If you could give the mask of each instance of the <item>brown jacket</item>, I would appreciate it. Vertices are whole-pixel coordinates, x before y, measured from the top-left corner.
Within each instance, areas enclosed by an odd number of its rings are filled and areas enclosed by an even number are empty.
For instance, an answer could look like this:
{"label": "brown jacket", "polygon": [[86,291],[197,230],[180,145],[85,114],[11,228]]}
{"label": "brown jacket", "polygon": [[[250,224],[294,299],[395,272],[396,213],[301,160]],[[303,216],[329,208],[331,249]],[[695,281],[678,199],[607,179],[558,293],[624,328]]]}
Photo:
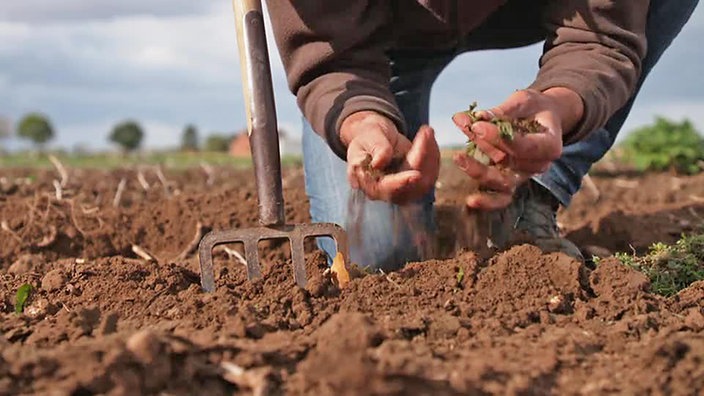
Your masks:
{"label": "brown jacket", "polygon": [[[478,30],[494,15],[510,7],[500,0],[269,0],[267,5],[272,21],[275,37],[288,78],[289,85],[305,117],[338,155],[345,159],[345,150],[339,139],[339,127],[345,117],[356,111],[373,110],[382,113],[395,121],[401,131],[405,130],[404,120],[389,89],[390,70],[388,49],[454,49],[465,37]],[[539,72],[530,88],[541,90],[557,86],[570,88],[580,95],[585,105],[584,117],[576,128],[565,136],[565,144],[577,141],[601,126],[632,96],[641,68],[641,62],[646,52],[645,27],[649,0],[534,0],[511,0],[511,5],[520,4],[517,8],[532,9],[524,18],[522,11],[511,11],[518,24],[532,14],[536,15],[533,32],[522,32],[513,28],[513,24],[486,36],[498,38],[497,47],[507,47],[508,41],[520,42],[526,38],[509,36],[537,34],[535,42],[545,40]],[[459,111],[467,104],[457,104]]]}

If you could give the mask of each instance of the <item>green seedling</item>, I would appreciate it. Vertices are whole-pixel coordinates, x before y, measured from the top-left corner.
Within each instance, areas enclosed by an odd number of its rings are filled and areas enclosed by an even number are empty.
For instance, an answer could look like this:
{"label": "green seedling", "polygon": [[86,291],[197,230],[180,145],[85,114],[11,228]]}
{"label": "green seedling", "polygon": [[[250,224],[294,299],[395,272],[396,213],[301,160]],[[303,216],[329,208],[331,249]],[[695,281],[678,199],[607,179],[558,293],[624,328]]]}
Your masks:
{"label": "green seedling", "polygon": [[24,311],[24,306],[31,292],[32,288],[31,284],[22,284],[18,289],[16,293],[15,300],[15,314],[20,314]]}
{"label": "green seedling", "polygon": [[673,245],[669,245],[659,242],[650,246],[648,254],[642,257],[638,257],[634,254],[617,253],[615,256],[625,265],[644,273],[651,280],[651,289],[654,293],[666,296],[672,296],[696,281],[704,280],[704,234],[697,234],[693,235],[685,235]]}
{"label": "green seedling", "polygon": [[464,278],[465,272],[464,274],[464,269],[461,267],[460,266],[456,277],[457,283],[457,287],[460,287]]}
{"label": "green seedling", "polygon": [[[521,135],[529,133],[536,133],[542,131],[543,127],[536,120],[519,119],[513,120],[494,116],[489,120],[481,119],[476,111],[477,106],[477,102],[473,102],[464,113],[468,115],[472,123],[482,121],[486,121],[492,123],[498,128],[500,137],[506,141],[512,141],[517,135]],[[484,165],[493,165],[490,156],[485,153],[472,141],[468,140],[466,147],[466,154]]]}

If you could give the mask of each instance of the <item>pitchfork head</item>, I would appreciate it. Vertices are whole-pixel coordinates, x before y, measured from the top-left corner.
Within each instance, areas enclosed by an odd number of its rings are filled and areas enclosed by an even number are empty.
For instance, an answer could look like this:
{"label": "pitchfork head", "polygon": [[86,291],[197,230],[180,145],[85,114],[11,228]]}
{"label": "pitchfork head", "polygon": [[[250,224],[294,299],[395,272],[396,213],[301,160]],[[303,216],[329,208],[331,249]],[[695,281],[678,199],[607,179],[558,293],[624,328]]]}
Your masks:
{"label": "pitchfork head", "polygon": [[246,262],[248,279],[252,280],[261,277],[261,269],[259,261],[258,244],[260,240],[279,239],[288,239],[290,242],[293,267],[294,279],[300,287],[305,287],[307,282],[304,252],[304,239],[311,237],[332,237],[336,244],[337,251],[341,253],[346,260],[349,256],[349,250],[346,232],[338,225],[331,223],[315,223],[309,224],[286,225],[217,231],[209,232],[201,241],[199,247],[199,256],[201,272],[201,286],[207,293],[215,290],[212,251],[215,246],[230,243],[242,243],[244,247],[244,255]]}

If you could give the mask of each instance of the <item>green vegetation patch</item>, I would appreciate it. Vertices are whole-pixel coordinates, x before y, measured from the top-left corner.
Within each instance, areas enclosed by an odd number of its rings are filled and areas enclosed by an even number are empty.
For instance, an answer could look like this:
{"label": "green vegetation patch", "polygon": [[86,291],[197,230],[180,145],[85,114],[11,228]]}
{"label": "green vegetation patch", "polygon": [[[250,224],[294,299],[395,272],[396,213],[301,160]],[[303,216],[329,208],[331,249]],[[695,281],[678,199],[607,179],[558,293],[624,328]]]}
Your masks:
{"label": "green vegetation patch", "polygon": [[651,246],[647,255],[640,257],[633,254],[618,253],[615,255],[622,263],[643,273],[651,280],[651,290],[655,293],[665,296],[672,296],[696,281],[704,280],[704,233],[684,235],[673,245],[669,245],[659,242]]}
{"label": "green vegetation patch", "polygon": [[671,121],[662,117],[657,117],[653,124],[634,130],[620,145],[623,161],[641,171],[673,171],[683,174],[694,174],[704,169],[704,137],[697,131],[689,120],[685,120],[679,123]]}

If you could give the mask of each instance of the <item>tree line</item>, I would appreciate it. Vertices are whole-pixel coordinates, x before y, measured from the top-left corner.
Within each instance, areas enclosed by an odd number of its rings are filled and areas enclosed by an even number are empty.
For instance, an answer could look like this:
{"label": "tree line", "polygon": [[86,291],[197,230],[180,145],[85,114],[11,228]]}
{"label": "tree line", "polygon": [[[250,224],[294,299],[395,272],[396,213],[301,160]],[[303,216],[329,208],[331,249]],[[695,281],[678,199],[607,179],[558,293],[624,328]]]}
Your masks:
{"label": "tree line", "polygon": [[[25,114],[14,127],[14,133],[18,138],[31,142],[37,150],[43,151],[48,143],[56,137],[56,130],[47,115],[37,112]],[[187,124],[181,133],[180,151],[228,151],[233,134],[210,133],[202,143],[199,132],[195,125]],[[128,119],[119,122],[113,126],[107,137],[108,141],[117,146],[125,153],[129,153],[139,150],[143,143],[145,134],[144,128],[136,120]],[[6,120],[0,120],[0,138],[8,137],[13,134],[12,125]]]}

